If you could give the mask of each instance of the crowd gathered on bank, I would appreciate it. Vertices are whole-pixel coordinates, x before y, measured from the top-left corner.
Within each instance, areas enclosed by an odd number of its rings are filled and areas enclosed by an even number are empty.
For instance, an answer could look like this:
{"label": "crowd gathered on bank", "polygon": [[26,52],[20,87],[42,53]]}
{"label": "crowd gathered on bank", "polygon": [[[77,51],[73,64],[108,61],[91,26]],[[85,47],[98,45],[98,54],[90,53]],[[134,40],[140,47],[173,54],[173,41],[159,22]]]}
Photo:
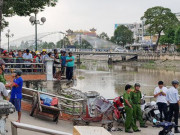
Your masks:
{"label": "crowd gathered on bank", "polygon": [[75,59],[72,52],[67,52],[63,50],[62,49],[59,53],[57,49],[56,50],[55,48],[53,52],[47,52],[46,48],[41,51],[31,51],[28,49],[25,50],[21,50],[15,51],[17,50],[11,51],[9,52],[5,50],[1,50],[0,61],[0,65],[2,66],[3,64],[4,68],[6,68],[4,72],[7,73],[11,72],[12,69],[16,69],[18,68],[22,70],[24,72],[44,72],[46,69],[46,60],[48,59],[52,59],[53,61],[53,74],[55,79],[61,80],[63,75],[64,77],[65,75],[66,79],[71,80],[73,79],[73,70]]}

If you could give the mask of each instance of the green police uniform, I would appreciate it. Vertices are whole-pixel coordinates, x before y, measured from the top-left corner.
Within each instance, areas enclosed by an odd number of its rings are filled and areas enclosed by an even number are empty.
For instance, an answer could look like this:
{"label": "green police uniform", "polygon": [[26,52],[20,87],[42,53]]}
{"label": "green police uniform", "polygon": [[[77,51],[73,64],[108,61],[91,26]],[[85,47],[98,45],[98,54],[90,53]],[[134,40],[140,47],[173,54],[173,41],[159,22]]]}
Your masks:
{"label": "green police uniform", "polygon": [[136,125],[136,120],[138,120],[140,124],[140,126],[145,126],[145,122],[143,121],[141,108],[140,105],[140,101],[142,97],[142,95],[140,91],[132,91],[130,94],[131,99],[133,104],[132,103],[133,107],[133,112],[134,122]]}
{"label": "green police uniform", "polygon": [[129,95],[126,91],[123,95],[124,104],[125,108],[126,115],[125,128],[125,132],[128,132],[131,128],[132,126],[133,131],[137,131],[138,129],[139,128],[135,125],[133,115],[133,108],[131,108],[126,104],[125,99],[126,101],[127,99],[132,106],[132,101],[131,100],[130,93]]}

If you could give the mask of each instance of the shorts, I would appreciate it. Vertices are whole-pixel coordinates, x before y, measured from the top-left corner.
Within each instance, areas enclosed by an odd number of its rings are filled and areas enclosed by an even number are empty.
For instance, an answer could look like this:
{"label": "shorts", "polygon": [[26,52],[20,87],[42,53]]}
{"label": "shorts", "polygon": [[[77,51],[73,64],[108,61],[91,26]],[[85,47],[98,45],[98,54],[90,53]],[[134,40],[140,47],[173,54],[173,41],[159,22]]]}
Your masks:
{"label": "shorts", "polygon": [[15,106],[16,110],[16,111],[20,112],[21,110],[21,99],[16,99],[18,98],[14,99],[10,99],[10,102]]}

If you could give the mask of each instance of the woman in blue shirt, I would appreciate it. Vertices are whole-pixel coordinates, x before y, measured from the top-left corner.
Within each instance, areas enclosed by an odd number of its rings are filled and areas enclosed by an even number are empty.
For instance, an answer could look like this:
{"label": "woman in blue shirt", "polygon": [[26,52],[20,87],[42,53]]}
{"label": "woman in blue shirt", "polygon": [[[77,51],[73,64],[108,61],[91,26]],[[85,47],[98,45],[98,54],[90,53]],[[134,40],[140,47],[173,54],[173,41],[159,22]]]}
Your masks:
{"label": "woman in blue shirt", "polygon": [[69,52],[69,56],[66,57],[67,66],[66,69],[66,79],[71,80],[73,76],[73,70],[75,58],[76,57],[72,56],[72,52]]}

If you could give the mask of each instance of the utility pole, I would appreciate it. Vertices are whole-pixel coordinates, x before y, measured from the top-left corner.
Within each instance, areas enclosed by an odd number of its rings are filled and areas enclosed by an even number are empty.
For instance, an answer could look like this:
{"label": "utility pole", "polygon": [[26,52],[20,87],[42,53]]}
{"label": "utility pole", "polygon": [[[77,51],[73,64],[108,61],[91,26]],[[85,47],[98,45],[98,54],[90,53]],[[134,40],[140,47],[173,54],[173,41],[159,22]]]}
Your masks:
{"label": "utility pole", "polygon": [[3,4],[3,0],[0,0],[0,49],[1,47],[1,37],[2,25],[2,16]]}
{"label": "utility pole", "polygon": [[[38,48],[37,46],[37,26],[39,24],[39,25],[43,25],[46,22],[46,18],[44,17],[41,18],[41,22],[39,20],[37,20],[37,14],[38,14],[38,10],[36,10],[36,12],[35,12],[35,16],[31,16],[29,20],[32,25],[35,25],[35,51],[37,51]],[[42,23],[41,23],[42,22]]]}

